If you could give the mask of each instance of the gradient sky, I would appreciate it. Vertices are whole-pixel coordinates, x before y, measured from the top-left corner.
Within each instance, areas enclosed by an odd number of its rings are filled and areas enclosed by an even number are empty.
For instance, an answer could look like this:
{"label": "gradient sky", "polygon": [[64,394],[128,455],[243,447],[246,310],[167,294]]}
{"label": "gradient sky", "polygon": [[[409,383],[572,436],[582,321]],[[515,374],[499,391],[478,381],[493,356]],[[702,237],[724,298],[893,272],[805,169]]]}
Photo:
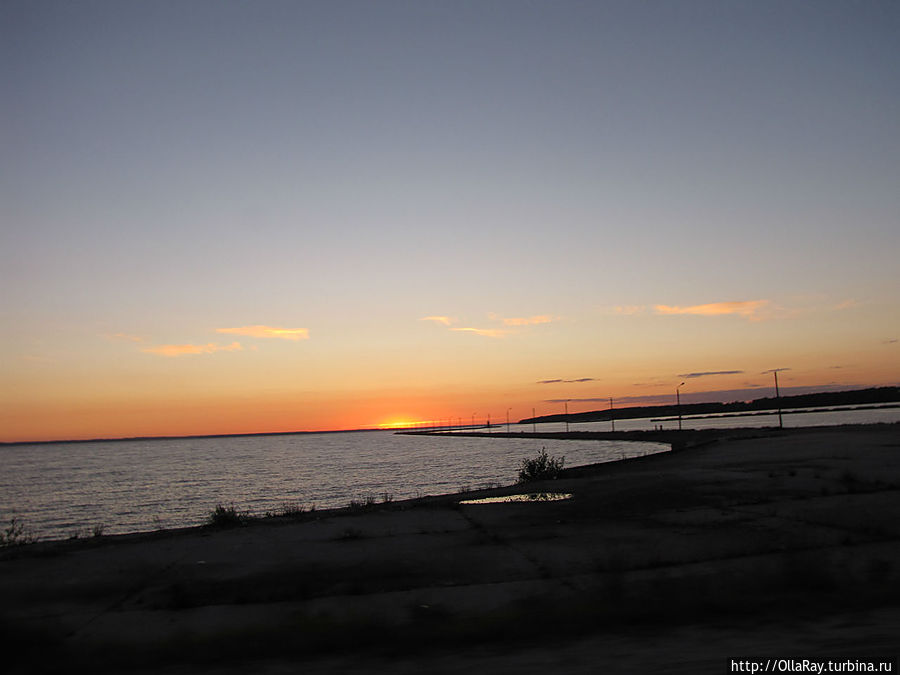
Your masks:
{"label": "gradient sky", "polygon": [[895,2],[491,1],[165,2],[4,0],[0,9],[0,440],[355,428],[415,420],[523,417],[544,413],[605,407],[588,399],[670,402],[679,381],[686,401],[769,396],[774,367],[786,392],[900,383],[900,5]]}

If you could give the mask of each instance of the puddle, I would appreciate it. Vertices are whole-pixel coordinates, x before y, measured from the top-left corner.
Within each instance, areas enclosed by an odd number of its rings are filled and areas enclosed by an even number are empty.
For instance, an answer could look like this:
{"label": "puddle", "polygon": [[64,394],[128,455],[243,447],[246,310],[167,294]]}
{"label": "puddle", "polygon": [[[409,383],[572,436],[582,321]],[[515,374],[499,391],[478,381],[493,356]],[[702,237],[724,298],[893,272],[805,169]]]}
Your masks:
{"label": "puddle", "polygon": [[543,492],[539,493],[517,494],[505,496],[466,500],[460,501],[459,504],[464,505],[496,504],[501,503],[526,502],[542,502],[559,501],[571,499],[573,495],[570,493],[556,493]]}

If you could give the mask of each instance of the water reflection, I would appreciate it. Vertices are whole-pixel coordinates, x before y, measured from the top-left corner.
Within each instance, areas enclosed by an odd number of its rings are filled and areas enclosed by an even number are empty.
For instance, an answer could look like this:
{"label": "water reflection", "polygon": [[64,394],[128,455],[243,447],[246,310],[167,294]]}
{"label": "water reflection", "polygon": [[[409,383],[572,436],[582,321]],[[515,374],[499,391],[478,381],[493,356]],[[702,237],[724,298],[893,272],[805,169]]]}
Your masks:
{"label": "water reflection", "polygon": [[539,493],[517,494],[495,497],[490,497],[478,499],[464,500],[458,503],[462,505],[474,505],[503,503],[524,502],[544,502],[568,500],[574,496],[570,493],[556,493],[543,492]]}

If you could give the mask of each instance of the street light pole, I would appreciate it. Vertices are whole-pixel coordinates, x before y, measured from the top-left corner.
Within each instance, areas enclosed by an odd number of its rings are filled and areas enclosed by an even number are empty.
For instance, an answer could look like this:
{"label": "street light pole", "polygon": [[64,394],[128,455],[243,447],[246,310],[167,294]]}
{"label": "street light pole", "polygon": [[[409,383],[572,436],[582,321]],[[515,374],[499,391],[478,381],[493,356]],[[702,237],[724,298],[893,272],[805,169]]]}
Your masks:
{"label": "street light pole", "polygon": [[676,397],[678,417],[678,427],[679,431],[682,430],[682,417],[680,405],[680,387],[684,386],[685,382],[682,382],[676,389]]}
{"label": "street light pole", "polygon": [[508,408],[506,412],[506,418],[507,434],[511,433],[510,432],[510,426],[509,413],[511,409],[512,408]]}
{"label": "street light pole", "polygon": [[613,398],[611,397],[609,398],[610,404],[610,411],[611,431],[614,432],[615,430],[613,411]]}
{"label": "street light pole", "polygon": [[566,433],[570,432],[569,431],[569,421],[568,404],[568,400],[566,400],[565,402],[564,400],[565,408],[565,413]]}
{"label": "street light pole", "polygon": [[778,406],[778,410],[779,428],[783,429],[782,411],[781,406],[780,399],[780,395],[778,381],[777,369],[773,371],[775,382],[776,397],[776,401]]}
{"label": "street light pole", "polygon": [[533,433],[536,433],[536,419],[535,408],[533,407],[532,411],[533,429]]}

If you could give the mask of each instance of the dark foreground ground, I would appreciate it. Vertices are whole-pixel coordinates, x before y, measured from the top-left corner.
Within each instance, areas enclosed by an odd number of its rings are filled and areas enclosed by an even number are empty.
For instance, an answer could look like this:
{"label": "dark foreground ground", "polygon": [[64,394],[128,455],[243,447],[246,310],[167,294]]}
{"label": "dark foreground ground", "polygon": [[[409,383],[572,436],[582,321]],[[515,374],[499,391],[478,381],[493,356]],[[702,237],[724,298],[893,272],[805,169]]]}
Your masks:
{"label": "dark foreground ground", "polygon": [[[381,505],[356,511],[332,511],[263,521],[242,527],[108,537],[6,549],[0,555],[0,631],[5,671],[30,672],[301,673],[457,673],[475,670],[490,673],[654,673],[729,673],[732,659],[848,660],[897,658],[900,619],[900,429],[897,425],[709,433],[677,444],[676,452],[569,471],[552,483]],[[567,501],[460,506],[459,499],[536,490],[572,493]]]}

